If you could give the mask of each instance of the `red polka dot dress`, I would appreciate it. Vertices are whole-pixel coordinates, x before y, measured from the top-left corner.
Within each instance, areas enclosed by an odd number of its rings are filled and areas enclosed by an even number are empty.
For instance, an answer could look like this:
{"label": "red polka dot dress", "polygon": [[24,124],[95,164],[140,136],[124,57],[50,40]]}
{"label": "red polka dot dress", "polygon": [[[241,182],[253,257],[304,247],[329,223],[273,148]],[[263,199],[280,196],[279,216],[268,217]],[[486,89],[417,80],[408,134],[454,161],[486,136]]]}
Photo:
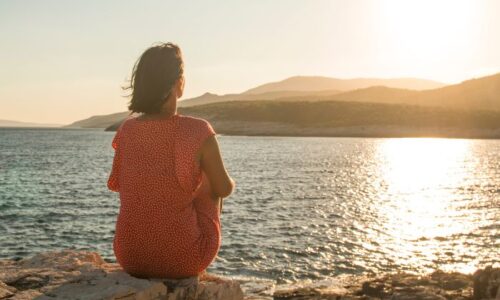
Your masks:
{"label": "red polka dot dress", "polygon": [[127,273],[140,278],[181,278],[195,276],[207,268],[217,255],[221,242],[220,219],[218,207],[210,197],[209,183],[195,158],[197,152],[206,138],[216,133],[206,120],[177,114],[165,120],[138,120],[130,115],[119,127],[111,144],[115,151],[112,168],[107,184],[109,189],[119,193],[120,207],[117,219],[113,247],[117,261]]}

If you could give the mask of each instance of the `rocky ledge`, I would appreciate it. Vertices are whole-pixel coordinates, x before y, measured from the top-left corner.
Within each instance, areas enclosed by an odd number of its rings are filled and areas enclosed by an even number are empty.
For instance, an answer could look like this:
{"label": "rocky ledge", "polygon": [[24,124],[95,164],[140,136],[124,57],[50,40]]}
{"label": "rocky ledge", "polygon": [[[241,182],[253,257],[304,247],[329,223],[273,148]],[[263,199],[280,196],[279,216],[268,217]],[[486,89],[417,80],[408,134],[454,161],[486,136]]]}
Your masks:
{"label": "rocky ledge", "polygon": [[247,299],[392,299],[396,300],[425,299],[500,299],[500,268],[489,267],[478,270],[473,275],[437,271],[425,276],[405,273],[387,274],[375,276],[343,275],[320,281],[305,281],[287,285],[276,285],[271,281],[252,279],[233,279],[205,273],[199,280],[184,280],[176,281],[157,279],[141,279],[133,277],[124,272],[118,264],[105,262],[97,252],[63,250],[59,251],[39,253],[34,256],[18,260],[0,260],[0,299],[112,299],[129,300],[164,299],[168,300],[183,299]]}
{"label": "rocky ledge", "polygon": [[463,273],[436,271],[426,276],[404,273],[386,274],[374,276],[342,275],[326,280],[314,282],[295,283],[288,286],[277,286],[273,292],[273,299],[365,299],[422,300],[476,299],[500,299],[500,268],[487,267],[476,271],[473,275],[461,274]]}
{"label": "rocky ledge", "polygon": [[244,299],[242,289],[237,281],[227,278],[206,274],[197,282],[193,280],[180,280],[176,282],[159,279],[141,279],[128,275],[118,264],[105,262],[97,252],[63,250],[59,251],[39,253],[32,257],[22,259],[18,261],[10,260],[0,260],[0,299],[35,299],[39,300],[68,299],[110,299],[131,300],[164,299],[168,300],[187,299]]}

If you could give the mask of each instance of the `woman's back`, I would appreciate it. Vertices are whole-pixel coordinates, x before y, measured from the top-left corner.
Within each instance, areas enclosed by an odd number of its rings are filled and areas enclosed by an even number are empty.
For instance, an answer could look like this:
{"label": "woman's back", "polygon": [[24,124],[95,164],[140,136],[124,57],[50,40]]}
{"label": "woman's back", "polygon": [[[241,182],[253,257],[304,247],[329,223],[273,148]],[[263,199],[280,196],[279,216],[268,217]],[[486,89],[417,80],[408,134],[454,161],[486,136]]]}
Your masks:
{"label": "woman's back", "polygon": [[215,133],[209,123],[202,119],[178,115],[173,115],[167,119],[153,120],[140,120],[136,117],[129,118],[122,123],[115,136],[112,143],[115,153],[112,171],[108,181],[109,188],[120,193],[120,208],[113,246],[117,260],[128,273],[138,277],[156,277],[179,278],[193,276],[204,270],[213,260],[220,246],[220,222],[218,208],[208,194],[197,194],[197,189],[202,181],[202,172],[194,157],[205,140]]}

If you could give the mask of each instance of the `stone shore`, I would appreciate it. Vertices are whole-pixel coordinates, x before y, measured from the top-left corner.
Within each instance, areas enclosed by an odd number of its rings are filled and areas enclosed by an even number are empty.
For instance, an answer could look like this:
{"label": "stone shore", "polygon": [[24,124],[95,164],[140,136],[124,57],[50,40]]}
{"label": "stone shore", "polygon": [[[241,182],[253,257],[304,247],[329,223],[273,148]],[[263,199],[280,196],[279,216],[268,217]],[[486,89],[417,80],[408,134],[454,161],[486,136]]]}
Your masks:
{"label": "stone shore", "polygon": [[198,284],[185,287],[170,288],[168,284],[159,279],[139,279],[124,272],[117,263],[106,263],[98,253],[86,251],[62,250],[63,251],[44,252],[18,261],[10,260],[0,260],[0,299],[34,299],[38,300],[69,299],[83,299],[87,300],[102,299],[138,300],[157,299],[175,300],[180,299],[244,299],[242,290],[238,282],[229,278],[217,277],[209,274],[201,279]]}
{"label": "stone shore", "polygon": [[252,279],[238,279],[206,274],[197,282],[167,282],[161,279],[141,279],[133,277],[124,272],[118,264],[105,262],[97,252],[63,250],[41,253],[19,260],[0,260],[0,299],[35,299],[39,300],[60,299],[110,299],[131,300],[164,299],[168,300],[187,299],[226,299],[230,300],[285,299],[385,299],[404,300],[423,299],[427,300],[462,299],[500,299],[500,268],[489,267],[478,270],[473,275],[437,271],[425,276],[404,273],[384,274],[375,276],[343,275],[320,281],[304,281],[291,284],[276,285],[271,281]]}

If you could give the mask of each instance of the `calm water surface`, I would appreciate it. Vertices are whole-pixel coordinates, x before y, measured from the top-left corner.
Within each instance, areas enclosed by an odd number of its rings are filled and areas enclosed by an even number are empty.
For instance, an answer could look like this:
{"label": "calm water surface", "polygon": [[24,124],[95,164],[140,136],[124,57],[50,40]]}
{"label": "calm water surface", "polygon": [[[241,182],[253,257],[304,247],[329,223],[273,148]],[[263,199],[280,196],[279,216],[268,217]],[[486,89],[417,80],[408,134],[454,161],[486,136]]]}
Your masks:
{"label": "calm water surface", "polygon": [[[403,270],[417,272],[427,272],[437,268],[469,272],[486,265],[500,263],[500,140],[424,139],[314,138],[219,136],[219,140],[227,168],[238,184],[235,193],[225,200],[222,218],[223,242],[219,255],[208,270],[232,276],[248,276],[276,280],[280,283],[308,278],[319,279],[338,274]],[[108,261],[115,261],[112,248],[115,221],[119,208],[118,194],[108,191],[106,184],[113,158],[111,143],[114,133],[95,129],[27,129],[0,128],[0,258],[25,257],[41,251],[69,248],[99,251]]]}

